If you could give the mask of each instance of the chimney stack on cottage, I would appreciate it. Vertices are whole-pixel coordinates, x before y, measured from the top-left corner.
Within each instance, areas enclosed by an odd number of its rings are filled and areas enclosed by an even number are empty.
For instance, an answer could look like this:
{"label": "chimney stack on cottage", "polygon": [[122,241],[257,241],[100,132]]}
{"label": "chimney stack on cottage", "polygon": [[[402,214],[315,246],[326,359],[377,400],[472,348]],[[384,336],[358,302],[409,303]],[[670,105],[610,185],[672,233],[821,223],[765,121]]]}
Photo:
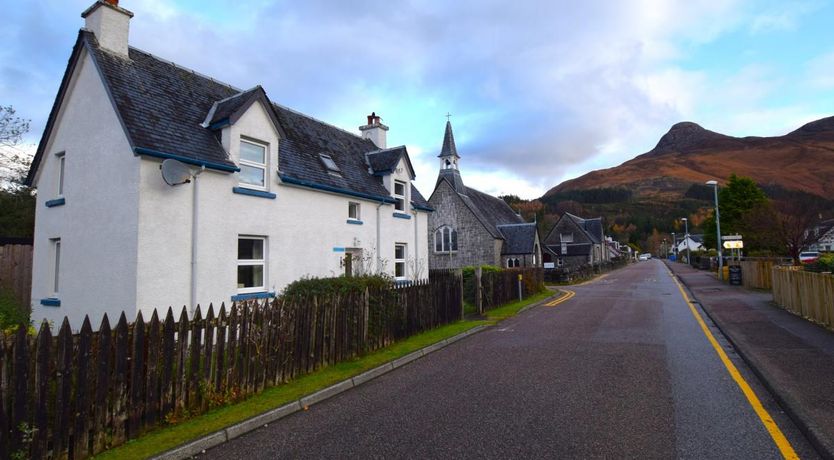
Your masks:
{"label": "chimney stack on cottage", "polygon": [[98,0],[80,15],[85,19],[85,29],[93,33],[102,49],[127,57],[128,51],[129,22],[134,14],[118,5],[119,0]]}
{"label": "chimney stack on cottage", "polygon": [[373,112],[367,116],[367,125],[358,127],[362,134],[362,139],[370,139],[378,148],[383,149],[387,148],[387,133],[389,127],[381,123],[381,118]]}

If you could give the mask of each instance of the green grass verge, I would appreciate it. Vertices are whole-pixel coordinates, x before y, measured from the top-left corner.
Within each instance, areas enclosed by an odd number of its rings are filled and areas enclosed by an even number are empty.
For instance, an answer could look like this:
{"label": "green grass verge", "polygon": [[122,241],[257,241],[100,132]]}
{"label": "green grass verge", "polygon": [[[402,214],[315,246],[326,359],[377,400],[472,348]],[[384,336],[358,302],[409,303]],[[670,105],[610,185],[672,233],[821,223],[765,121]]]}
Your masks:
{"label": "green grass verge", "polygon": [[487,321],[460,321],[419,334],[357,359],[337,364],[299,378],[289,383],[269,388],[262,392],[236,404],[224,406],[178,424],[159,428],[123,445],[99,454],[94,458],[103,459],[144,458],[159,454],[199,437],[219,430],[295,400],[420,349],[480,325],[487,324]]}
{"label": "green grass verge", "polygon": [[538,302],[554,295],[552,291],[546,290],[520,301],[516,301],[486,312],[487,319],[492,322],[498,322],[515,315],[523,308],[531,304]]}
{"label": "green grass verge", "polygon": [[288,403],[415,351],[478,326],[492,324],[517,314],[522,308],[553,295],[552,291],[545,291],[521,301],[517,301],[487,312],[488,321],[462,321],[447,325],[419,334],[357,359],[340,363],[301,377],[289,383],[269,388],[241,402],[213,409],[207,413],[174,425],[161,427],[123,445],[104,452],[93,458],[100,459],[147,458],[159,454],[200,437],[217,431]]}

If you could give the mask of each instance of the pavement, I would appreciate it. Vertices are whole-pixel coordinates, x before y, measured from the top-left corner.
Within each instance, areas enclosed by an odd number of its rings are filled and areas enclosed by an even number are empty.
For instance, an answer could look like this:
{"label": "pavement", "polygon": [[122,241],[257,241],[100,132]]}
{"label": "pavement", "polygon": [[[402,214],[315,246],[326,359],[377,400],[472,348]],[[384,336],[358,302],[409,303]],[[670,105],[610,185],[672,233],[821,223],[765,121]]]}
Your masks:
{"label": "pavement", "polygon": [[694,295],[706,311],[818,451],[826,458],[834,458],[834,333],[780,308],[773,303],[771,292],[751,290],[722,283],[711,273],[694,269],[684,264],[668,263],[669,266]]}
{"label": "pavement", "polygon": [[[603,279],[570,288],[577,295],[551,307],[541,305],[334,397],[207,451],[200,458],[510,458],[700,458],[774,459],[786,456],[716,351],[696,317],[697,309],[691,309],[664,263],[655,260],[637,263],[613,272]],[[816,451],[707,317],[706,326],[754,393],[768,417],[770,429],[777,426],[791,452],[802,458],[818,458]]]}

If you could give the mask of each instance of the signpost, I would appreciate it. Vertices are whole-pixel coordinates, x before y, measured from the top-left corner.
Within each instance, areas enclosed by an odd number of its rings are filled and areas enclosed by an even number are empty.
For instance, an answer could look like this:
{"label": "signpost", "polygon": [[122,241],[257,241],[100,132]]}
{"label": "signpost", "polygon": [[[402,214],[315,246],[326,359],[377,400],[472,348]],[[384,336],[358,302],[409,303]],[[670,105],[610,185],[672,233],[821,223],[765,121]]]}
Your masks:
{"label": "signpost", "polygon": [[[744,248],[742,237],[741,235],[727,235],[722,237],[723,243],[723,247],[730,250],[732,254],[736,254],[734,258],[731,254],[731,259],[736,259],[740,262],[740,250]],[[738,286],[742,285],[742,270],[740,265],[733,265],[728,267],[729,279],[729,284]]]}

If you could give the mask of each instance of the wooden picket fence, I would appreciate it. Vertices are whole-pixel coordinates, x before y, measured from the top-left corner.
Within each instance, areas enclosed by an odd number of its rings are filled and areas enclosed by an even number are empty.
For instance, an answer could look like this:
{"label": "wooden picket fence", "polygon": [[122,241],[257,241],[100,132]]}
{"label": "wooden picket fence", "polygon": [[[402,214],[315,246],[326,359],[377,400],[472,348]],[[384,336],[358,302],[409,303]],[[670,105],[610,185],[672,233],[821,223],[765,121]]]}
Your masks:
{"label": "wooden picket fence", "polygon": [[742,273],[742,283],[744,287],[771,290],[773,284],[772,271],[777,262],[773,260],[745,260],[740,262]]}
{"label": "wooden picket fence", "polygon": [[544,276],[542,268],[516,268],[502,270],[498,272],[484,272],[481,279],[483,306],[484,310],[489,310],[519,299],[518,276],[522,275],[522,296],[525,298],[544,289]]}
{"label": "wooden picket fence", "polygon": [[21,244],[10,239],[0,239],[0,287],[11,290],[21,306],[28,308],[30,303],[31,289],[33,247],[31,243]]}
{"label": "wooden picket fence", "polygon": [[798,267],[773,267],[772,272],[772,289],[774,302],[789,311],[828,328],[834,330],[834,275],[803,271]]}
{"label": "wooden picket fence", "polygon": [[320,368],[384,347],[396,340],[462,318],[462,280],[456,272],[432,272],[429,280],[402,287],[389,286],[321,297],[299,298],[233,304],[230,309],[198,308],[190,319],[184,307],[177,321],[171,308],[161,319],[155,311],[148,321],[140,313],[131,325],[123,313],[114,328],[105,314],[96,332],[86,317],[79,334],[73,334],[66,318],[56,337],[46,322],[34,336],[23,326],[11,337],[0,336],[0,459],[19,458],[81,459],[122,444],[158,426],[208,411],[212,408],[241,399]]}

